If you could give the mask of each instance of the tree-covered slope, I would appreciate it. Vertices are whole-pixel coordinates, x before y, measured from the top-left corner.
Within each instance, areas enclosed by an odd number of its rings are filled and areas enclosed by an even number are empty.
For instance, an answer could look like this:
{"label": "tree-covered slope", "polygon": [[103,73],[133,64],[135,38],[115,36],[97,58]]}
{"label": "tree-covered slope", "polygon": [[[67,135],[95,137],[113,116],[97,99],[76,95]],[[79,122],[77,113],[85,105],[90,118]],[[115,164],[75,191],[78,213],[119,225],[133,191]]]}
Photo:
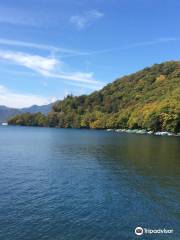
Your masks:
{"label": "tree-covered slope", "polygon": [[[88,96],[84,95],[78,97],[68,96],[64,100],[56,102],[53,107],[53,109],[49,114],[46,124],[53,127],[78,128],[84,127],[87,128],[143,128],[155,131],[159,130],[176,132],[180,131],[180,61],[173,61],[160,64],[156,64],[149,68],[146,68],[136,73],[121,78],[108,85],[101,90],[94,92]],[[17,124],[17,120],[23,116],[19,116],[13,119],[8,123]]]}

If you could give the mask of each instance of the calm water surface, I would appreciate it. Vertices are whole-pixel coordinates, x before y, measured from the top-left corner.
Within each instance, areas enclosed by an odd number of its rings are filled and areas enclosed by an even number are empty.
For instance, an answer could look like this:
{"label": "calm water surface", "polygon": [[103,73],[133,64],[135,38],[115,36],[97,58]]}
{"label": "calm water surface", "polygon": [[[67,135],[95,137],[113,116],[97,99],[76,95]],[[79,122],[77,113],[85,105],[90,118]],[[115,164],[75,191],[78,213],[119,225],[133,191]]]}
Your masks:
{"label": "calm water surface", "polygon": [[[180,239],[180,138],[174,137],[146,136],[129,134],[118,134],[104,131],[56,129],[23,127],[0,127],[0,240],[116,240],[149,239]],[[137,238],[134,233],[134,228],[140,226],[153,229],[166,227],[175,231],[174,235],[146,235]]]}

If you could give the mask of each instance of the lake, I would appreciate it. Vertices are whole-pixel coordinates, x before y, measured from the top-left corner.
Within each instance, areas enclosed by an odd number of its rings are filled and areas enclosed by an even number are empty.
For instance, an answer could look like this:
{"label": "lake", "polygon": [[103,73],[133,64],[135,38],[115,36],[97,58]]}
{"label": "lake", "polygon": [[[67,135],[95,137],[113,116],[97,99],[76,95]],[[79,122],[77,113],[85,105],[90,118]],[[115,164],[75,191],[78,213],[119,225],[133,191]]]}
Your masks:
{"label": "lake", "polygon": [[[22,127],[0,127],[0,240],[116,240],[149,239],[180,239],[180,138],[174,137],[151,136],[91,130],[61,129]],[[174,234],[145,234],[141,237],[135,235],[134,230],[137,226],[150,229],[174,229]]]}

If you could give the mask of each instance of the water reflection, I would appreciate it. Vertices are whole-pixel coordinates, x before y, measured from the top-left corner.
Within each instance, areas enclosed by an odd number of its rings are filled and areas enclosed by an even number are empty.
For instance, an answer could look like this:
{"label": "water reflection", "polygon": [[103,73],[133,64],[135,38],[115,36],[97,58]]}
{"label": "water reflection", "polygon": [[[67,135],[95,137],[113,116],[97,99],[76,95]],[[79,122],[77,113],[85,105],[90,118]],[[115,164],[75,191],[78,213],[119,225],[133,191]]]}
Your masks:
{"label": "water reflection", "polygon": [[180,139],[172,137],[158,137],[127,134],[119,134],[102,131],[74,130],[67,129],[11,128],[0,129],[0,186],[1,190],[0,207],[0,239],[15,240],[23,239],[32,240],[57,239],[74,240],[78,239],[85,240],[134,239],[134,228],[139,225],[146,227],[173,227],[177,232],[173,239],[179,238],[178,228],[180,223],[179,193],[180,173],[179,155]]}

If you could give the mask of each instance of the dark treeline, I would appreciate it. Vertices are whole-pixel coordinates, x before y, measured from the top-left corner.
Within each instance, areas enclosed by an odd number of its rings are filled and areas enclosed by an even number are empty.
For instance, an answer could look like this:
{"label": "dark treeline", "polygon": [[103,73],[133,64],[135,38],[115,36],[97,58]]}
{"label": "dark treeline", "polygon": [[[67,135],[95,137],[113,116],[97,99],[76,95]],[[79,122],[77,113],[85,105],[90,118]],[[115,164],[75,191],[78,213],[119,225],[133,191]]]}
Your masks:
{"label": "dark treeline", "polygon": [[160,64],[156,64],[149,68],[146,68],[134,74],[120,78],[103,88],[102,90],[94,92],[88,96],[84,95],[77,97],[71,95],[66,97],[64,100],[56,102],[53,106],[51,111],[46,117],[40,113],[34,114],[25,113],[27,114],[18,115],[9,120],[9,124],[31,126],[45,126],[65,128],[93,128],[97,129],[116,128],[128,128],[132,129],[137,128],[141,128],[156,131],[163,131],[180,132],[180,61],[173,61]]}
{"label": "dark treeline", "polygon": [[27,126],[38,126],[43,127],[48,126],[48,117],[43,114],[39,112],[40,113],[27,113],[19,114],[9,119],[8,124],[12,125]]}

